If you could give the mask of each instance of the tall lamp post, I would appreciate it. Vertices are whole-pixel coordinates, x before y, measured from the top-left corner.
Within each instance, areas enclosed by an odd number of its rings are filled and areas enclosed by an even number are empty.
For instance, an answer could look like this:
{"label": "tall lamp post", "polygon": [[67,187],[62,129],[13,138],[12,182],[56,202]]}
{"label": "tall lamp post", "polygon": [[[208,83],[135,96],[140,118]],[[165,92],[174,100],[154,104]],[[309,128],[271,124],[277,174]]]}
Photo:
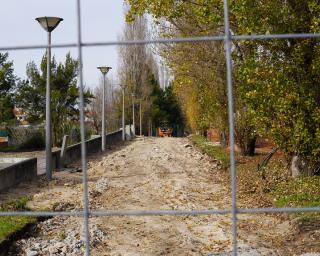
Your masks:
{"label": "tall lamp post", "polygon": [[120,86],[122,90],[122,140],[125,141],[125,89],[124,85],[120,85]]}
{"label": "tall lamp post", "polygon": [[132,113],[133,117],[132,115],[133,121],[133,128],[132,133],[133,131],[133,136],[135,136],[135,95],[136,94],[132,93]]}
{"label": "tall lamp post", "polygon": [[106,81],[106,74],[110,71],[108,70],[112,69],[111,67],[101,66],[102,67],[98,67],[98,68],[101,72],[103,76],[103,91],[102,108],[102,142],[102,146],[101,144],[102,151],[105,151],[106,141],[106,131],[105,127],[106,121],[105,115],[106,91],[105,85]]}
{"label": "tall lamp post", "polygon": [[47,60],[47,69],[46,92],[46,175],[48,180],[52,180],[52,150],[51,121],[51,111],[50,106],[51,102],[50,79],[50,72],[51,50],[51,33],[59,24],[64,19],[57,17],[39,17],[35,19],[40,23],[44,30],[48,32],[48,37]]}

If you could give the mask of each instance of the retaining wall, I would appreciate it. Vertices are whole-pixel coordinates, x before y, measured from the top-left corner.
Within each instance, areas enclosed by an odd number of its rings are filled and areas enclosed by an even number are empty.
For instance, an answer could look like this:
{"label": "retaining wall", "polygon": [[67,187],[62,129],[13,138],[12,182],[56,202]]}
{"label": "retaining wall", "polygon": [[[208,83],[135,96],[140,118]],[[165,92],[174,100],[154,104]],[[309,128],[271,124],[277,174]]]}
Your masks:
{"label": "retaining wall", "polygon": [[[61,150],[54,151],[52,154],[53,158],[52,160],[53,164],[53,169],[60,168],[64,166],[73,162],[73,161],[81,159],[81,143],[71,145],[66,148],[65,153],[63,158],[60,157],[61,151]],[[102,138],[100,135],[99,137],[91,139],[86,141],[86,149],[87,155],[90,155],[101,151],[101,142]],[[121,141],[122,141],[122,130],[112,133],[106,135],[106,145],[109,146],[113,145]]]}
{"label": "retaining wall", "polygon": [[37,177],[37,158],[26,159],[22,158],[23,159],[13,158],[10,158],[6,159],[1,159],[0,164],[0,191],[3,190],[7,189],[21,182],[28,181],[32,180],[33,178]]}

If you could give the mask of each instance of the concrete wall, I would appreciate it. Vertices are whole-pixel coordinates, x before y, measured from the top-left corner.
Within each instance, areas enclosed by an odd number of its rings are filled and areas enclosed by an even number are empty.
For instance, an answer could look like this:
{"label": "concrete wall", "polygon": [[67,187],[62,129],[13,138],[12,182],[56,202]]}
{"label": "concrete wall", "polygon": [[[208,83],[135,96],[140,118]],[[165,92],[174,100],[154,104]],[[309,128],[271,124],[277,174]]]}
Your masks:
{"label": "concrete wall", "polygon": [[[65,152],[65,154],[63,158],[60,157],[61,151],[59,150],[53,152],[53,167],[54,169],[63,167],[64,166],[73,162],[73,161],[81,159],[81,143],[80,143],[68,146]],[[86,149],[87,155],[90,155],[101,151],[101,142],[102,138],[100,135],[99,137],[91,139],[86,141]],[[122,139],[122,130],[106,135],[106,145],[109,146],[113,145],[120,142]]]}
{"label": "concrete wall", "polygon": [[21,182],[25,181],[29,181],[36,177],[37,177],[37,158],[26,159],[22,159],[13,158],[9,159],[1,159],[0,166],[0,191],[3,190],[7,189]]}
{"label": "concrete wall", "polygon": [[[0,158],[0,191],[7,189],[24,181],[29,181],[36,177],[37,177],[37,158],[28,159],[24,158]],[[53,152],[53,168],[55,169],[71,163],[76,160],[81,159],[81,142],[67,147],[65,154],[63,158],[60,157],[61,151],[59,150]],[[101,144],[102,136],[97,137],[86,141],[86,146],[87,156],[101,151]],[[106,135],[106,145],[109,146],[113,145],[122,141],[122,130]]]}
{"label": "concrete wall", "polygon": [[132,140],[135,136],[134,137],[133,125],[126,125],[125,128],[125,139],[128,140]]}

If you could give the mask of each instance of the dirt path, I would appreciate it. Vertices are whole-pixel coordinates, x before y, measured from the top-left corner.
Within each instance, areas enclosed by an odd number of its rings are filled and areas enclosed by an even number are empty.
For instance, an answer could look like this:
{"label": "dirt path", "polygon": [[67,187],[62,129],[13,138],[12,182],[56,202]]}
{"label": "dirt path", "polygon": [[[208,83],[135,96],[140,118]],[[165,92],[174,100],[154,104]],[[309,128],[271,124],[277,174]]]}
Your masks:
{"label": "dirt path", "polygon": [[[209,159],[192,147],[186,147],[188,139],[162,138],[139,138],[126,146],[109,153],[98,155],[89,160],[89,180],[91,209],[124,210],[216,209],[230,208],[230,195],[220,177],[217,163]],[[115,217],[90,218],[91,228],[92,255],[229,255],[231,243],[230,226],[230,216],[212,215],[211,216]],[[81,219],[64,217],[57,217],[38,225],[39,233],[36,237],[20,241],[17,244],[21,251],[20,255],[75,255],[80,255],[84,244],[80,241],[82,224]],[[29,206],[35,209],[71,210],[81,208],[82,196],[81,173],[56,173],[54,181],[47,186],[37,190]],[[272,217],[256,216],[240,216],[240,226],[247,222],[254,223],[251,233],[239,233],[239,255],[286,255],[273,250],[272,245],[263,237],[276,237],[290,231],[287,223],[281,223]]]}

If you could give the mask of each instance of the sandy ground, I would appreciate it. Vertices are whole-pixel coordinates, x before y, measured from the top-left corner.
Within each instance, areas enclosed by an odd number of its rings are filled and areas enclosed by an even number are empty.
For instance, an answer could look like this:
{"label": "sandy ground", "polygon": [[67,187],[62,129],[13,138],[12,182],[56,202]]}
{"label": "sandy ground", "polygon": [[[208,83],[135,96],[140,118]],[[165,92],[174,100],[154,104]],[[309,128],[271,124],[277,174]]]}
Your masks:
{"label": "sandy ground", "polygon": [[[124,210],[223,209],[230,207],[230,194],[222,181],[218,163],[201,154],[193,147],[185,146],[189,143],[187,138],[137,138],[136,140],[89,159],[89,179],[90,205],[92,210]],[[207,216],[168,216],[136,217],[110,217],[90,218],[90,224],[101,235],[92,234],[92,255],[229,255],[231,248],[231,226],[230,215],[209,215]],[[49,183],[39,181],[31,186],[23,185],[2,195],[0,199],[16,197],[21,194],[22,189],[24,195],[33,195],[33,199],[28,206],[35,210],[51,209],[60,210],[67,210],[80,209],[82,204],[82,173],[57,172],[53,181]],[[274,217],[266,215],[239,216],[239,238],[238,243],[240,255],[294,255],[281,250],[277,250],[271,241],[290,232],[290,224]],[[42,240],[58,241],[67,244],[66,234],[78,230],[74,237],[81,237],[82,219],[71,217],[62,220],[58,218],[50,222],[51,228],[38,234],[38,243]],[[64,252],[51,253],[47,255],[80,255],[70,252],[74,249],[67,247]],[[21,255],[26,255],[28,245],[23,240],[21,247]],[[243,225],[252,227],[241,231]],[[35,255],[44,255],[40,253]]]}

